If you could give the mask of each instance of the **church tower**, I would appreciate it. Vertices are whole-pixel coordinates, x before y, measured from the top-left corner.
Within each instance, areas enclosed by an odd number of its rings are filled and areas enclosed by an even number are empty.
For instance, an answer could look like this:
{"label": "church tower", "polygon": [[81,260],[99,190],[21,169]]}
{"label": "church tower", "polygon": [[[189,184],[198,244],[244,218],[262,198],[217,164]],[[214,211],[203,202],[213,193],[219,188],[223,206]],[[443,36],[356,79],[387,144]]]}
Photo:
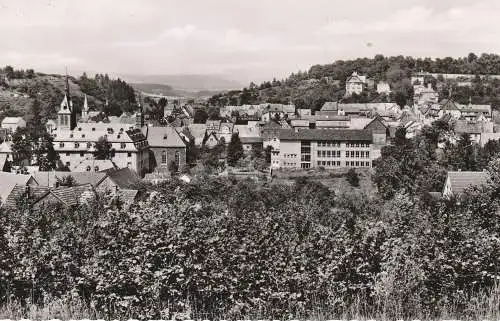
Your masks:
{"label": "church tower", "polygon": [[88,114],[89,110],[87,98],[87,96],[85,93],[84,99],[84,103],[82,113],[82,118],[84,119],[88,119]]}
{"label": "church tower", "polygon": [[73,130],[76,126],[76,114],[74,110],[69,90],[69,83],[68,76],[66,73],[66,82],[65,95],[60,105],[60,109],[58,113],[58,129]]}

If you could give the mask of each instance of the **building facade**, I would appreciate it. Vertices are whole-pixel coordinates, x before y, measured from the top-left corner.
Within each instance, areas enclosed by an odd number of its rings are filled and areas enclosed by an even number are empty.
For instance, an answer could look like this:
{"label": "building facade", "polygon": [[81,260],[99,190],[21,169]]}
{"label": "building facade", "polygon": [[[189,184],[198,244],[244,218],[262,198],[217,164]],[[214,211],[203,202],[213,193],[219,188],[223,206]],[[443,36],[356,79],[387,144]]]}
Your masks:
{"label": "building facade", "polygon": [[296,132],[292,130],[280,130],[280,138],[279,153],[272,155],[272,165],[274,168],[293,169],[303,169],[323,167],[328,169],[349,167],[360,168],[370,168],[372,165],[373,134],[367,130],[335,130],[313,129],[305,129]]}
{"label": "building facade", "polygon": [[350,77],[346,80],[346,96],[348,97],[353,96],[351,95],[355,93],[358,94],[358,95],[362,93],[366,85],[366,76],[363,76],[359,75],[355,70]]}
{"label": "building facade", "polygon": [[172,163],[176,165],[178,170],[181,170],[186,164],[186,145],[175,129],[171,127],[145,127],[143,131],[147,137],[148,142],[150,149],[150,169],[158,171],[168,171]]}

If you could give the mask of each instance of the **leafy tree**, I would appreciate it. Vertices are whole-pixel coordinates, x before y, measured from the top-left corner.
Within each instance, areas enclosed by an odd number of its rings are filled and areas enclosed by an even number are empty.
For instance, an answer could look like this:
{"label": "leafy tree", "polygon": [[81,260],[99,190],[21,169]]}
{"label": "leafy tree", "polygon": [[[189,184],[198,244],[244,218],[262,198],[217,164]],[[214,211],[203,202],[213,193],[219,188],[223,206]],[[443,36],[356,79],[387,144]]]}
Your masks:
{"label": "leafy tree", "polygon": [[242,158],[244,153],[242,144],[238,134],[237,133],[233,133],[230,141],[227,148],[227,161],[229,166],[234,166],[237,164],[238,160]]}
{"label": "leafy tree", "polygon": [[60,186],[70,187],[75,186],[76,182],[75,178],[73,176],[69,175],[68,175],[61,178],[57,177],[56,178],[59,185]]}
{"label": "leafy tree", "polygon": [[112,148],[112,146],[105,137],[100,137],[96,143],[95,146],[95,150],[94,155],[95,159],[101,160],[110,159],[113,157]]}
{"label": "leafy tree", "polygon": [[29,134],[27,128],[18,128],[14,134],[12,139],[13,143],[12,145],[13,157],[13,164],[17,166],[21,165],[21,162],[26,160],[30,162],[33,154],[33,143]]}
{"label": "leafy tree", "polygon": [[204,109],[198,108],[194,113],[193,119],[194,123],[201,124],[205,124],[207,119],[209,118],[209,116],[207,112]]}

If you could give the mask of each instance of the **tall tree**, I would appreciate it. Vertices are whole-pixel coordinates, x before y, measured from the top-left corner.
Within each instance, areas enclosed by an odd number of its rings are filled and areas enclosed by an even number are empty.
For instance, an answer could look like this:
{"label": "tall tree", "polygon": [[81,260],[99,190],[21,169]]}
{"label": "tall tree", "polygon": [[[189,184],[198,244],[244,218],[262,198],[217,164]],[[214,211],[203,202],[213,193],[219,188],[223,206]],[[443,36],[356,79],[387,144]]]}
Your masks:
{"label": "tall tree", "polygon": [[243,147],[240,139],[238,133],[233,133],[230,141],[227,148],[227,161],[229,166],[234,166],[237,164],[238,160],[242,158],[243,156]]}

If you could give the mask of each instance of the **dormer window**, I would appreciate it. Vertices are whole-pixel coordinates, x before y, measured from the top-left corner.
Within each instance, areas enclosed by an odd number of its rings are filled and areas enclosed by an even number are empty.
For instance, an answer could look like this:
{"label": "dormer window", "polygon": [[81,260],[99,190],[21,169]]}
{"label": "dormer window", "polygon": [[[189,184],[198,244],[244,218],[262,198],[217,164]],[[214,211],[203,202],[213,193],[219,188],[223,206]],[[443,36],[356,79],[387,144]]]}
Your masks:
{"label": "dormer window", "polygon": [[80,127],[79,126],[78,131],[82,131],[82,128]]}
{"label": "dormer window", "polygon": [[92,127],[92,131],[95,131],[97,129],[93,128]]}
{"label": "dormer window", "polygon": [[82,134],[82,138],[85,138],[85,134]]}
{"label": "dormer window", "polygon": [[80,146],[80,144],[79,143],[75,143],[74,146],[75,148],[79,148]]}
{"label": "dormer window", "polygon": [[121,143],[120,145],[121,149],[125,149],[126,147],[126,143]]}
{"label": "dormer window", "polygon": [[117,136],[118,140],[121,136],[119,133]]}
{"label": "dormer window", "polygon": [[88,142],[87,144],[87,148],[91,148],[92,147],[92,143]]}
{"label": "dormer window", "polygon": [[64,143],[61,142],[59,145],[60,148],[64,148]]}
{"label": "dormer window", "polygon": [[71,132],[70,137],[71,138],[73,138],[73,134]]}

